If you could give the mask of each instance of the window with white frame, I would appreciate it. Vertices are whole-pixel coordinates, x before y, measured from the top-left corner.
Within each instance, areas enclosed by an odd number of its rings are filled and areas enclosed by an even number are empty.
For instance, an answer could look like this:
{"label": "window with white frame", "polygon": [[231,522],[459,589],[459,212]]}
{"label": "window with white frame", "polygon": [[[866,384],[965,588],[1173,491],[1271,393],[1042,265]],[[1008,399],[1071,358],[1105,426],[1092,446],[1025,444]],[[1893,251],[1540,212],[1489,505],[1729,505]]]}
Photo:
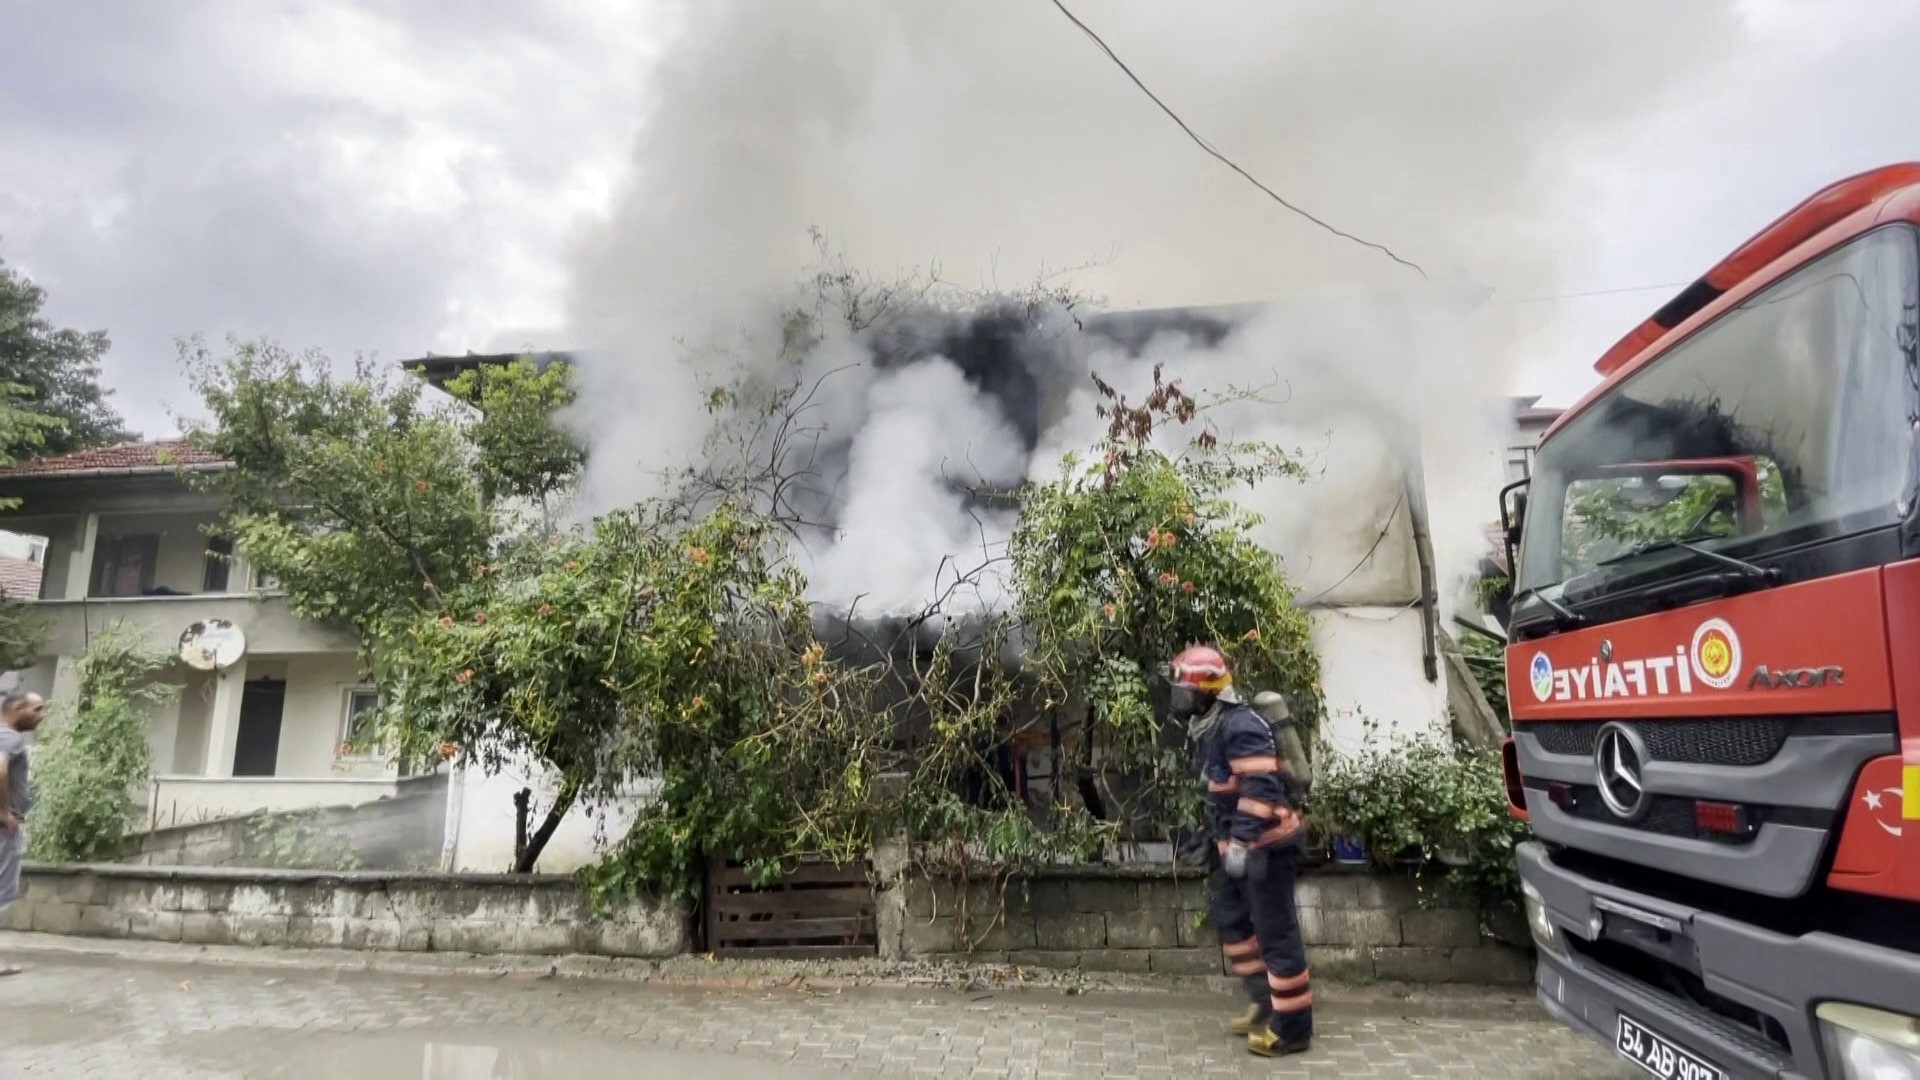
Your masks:
{"label": "window with white frame", "polygon": [[356,687],[348,690],[345,695],[341,740],[341,752],[343,756],[366,756],[375,750],[375,725],[380,702],[378,691],[370,687]]}

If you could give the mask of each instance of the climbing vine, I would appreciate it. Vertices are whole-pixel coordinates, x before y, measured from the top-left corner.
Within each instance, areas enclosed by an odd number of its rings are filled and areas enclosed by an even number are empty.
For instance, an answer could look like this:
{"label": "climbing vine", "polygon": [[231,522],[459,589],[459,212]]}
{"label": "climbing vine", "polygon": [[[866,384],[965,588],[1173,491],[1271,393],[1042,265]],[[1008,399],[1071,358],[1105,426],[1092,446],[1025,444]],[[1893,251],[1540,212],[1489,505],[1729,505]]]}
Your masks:
{"label": "climbing vine", "polygon": [[34,858],[57,862],[111,861],[119,856],[123,837],[137,812],[138,799],[151,771],[146,729],[152,710],[178,696],[179,685],[158,680],[173,662],[168,655],[148,652],[129,633],[112,628],[96,634],[78,661],[77,695],[69,706],[58,701],[33,767],[35,801],[30,846]]}

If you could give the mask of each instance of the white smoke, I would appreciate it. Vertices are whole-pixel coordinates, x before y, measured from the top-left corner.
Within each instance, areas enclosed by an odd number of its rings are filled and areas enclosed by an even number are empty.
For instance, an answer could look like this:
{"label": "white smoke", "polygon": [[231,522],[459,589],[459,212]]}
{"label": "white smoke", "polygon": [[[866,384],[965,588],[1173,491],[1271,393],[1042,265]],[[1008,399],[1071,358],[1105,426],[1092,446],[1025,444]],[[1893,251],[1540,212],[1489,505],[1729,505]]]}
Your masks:
{"label": "white smoke", "polygon": [[1137,397],[1157,361],[1190,392],[1261,386],[1279,403],[1242,402],[1220,412],[1227,434],[1301,447],[1317,474],[1308,485],[1276,485],[1249,498],[1304,594],[1378,603],[1410,595],[1411,555],[1395,532],[1406,447],[1419,444],[1441,565],[1457,571],[1482,551],[1503,434],[1489,400],[1508,392],[1527,343],[1547,333],[1552,308],[1502,303],[1505,294],[1551,292],[1557,281],[1553,234],[1580,228],[1576,210],[1556,198],[1580,157],[1715,59],[1741,31],[1731,3],[1564,5],[1517,16],[1511,4],[1165,5],[1143,0],[1083,1],[1080,12],[1162,97],[1240,164],[1320,215],[1421,262],[1442,287],[1291,216],[1193,147],[1050,4],[1034,0],[841,4],[820,0],[704,0],[683,10],[684,31],[656,76],[627,195],[580,255],[571,306],[574,339],[588,347],[576,420],[595,447],[583,505],[596,511],[657,492],[657,472],[699,457],[711,418],[703,404],[713,385],[775,362],[813,225],[878,278],[936,261],[942,280],[989,291],[1095,255],[1076,283],[1122,309],[1271,301],[1219,340],[1172,333],[1120,345],[1049,318],[1040,347],[1002,358],[1026,376],[991,388],[978,364],[925,347],[907,364],[871,337],[834,332],[805,361],[829,452],[817,478],[836,530],[810,551],[810,572],[821,599],[915,608],[938,589],[943,566],[965,565],[1004,538],[1009,523],[954,483],[1052,475],[1061,451],[1086,446],[1097,433],[1088,370]]}

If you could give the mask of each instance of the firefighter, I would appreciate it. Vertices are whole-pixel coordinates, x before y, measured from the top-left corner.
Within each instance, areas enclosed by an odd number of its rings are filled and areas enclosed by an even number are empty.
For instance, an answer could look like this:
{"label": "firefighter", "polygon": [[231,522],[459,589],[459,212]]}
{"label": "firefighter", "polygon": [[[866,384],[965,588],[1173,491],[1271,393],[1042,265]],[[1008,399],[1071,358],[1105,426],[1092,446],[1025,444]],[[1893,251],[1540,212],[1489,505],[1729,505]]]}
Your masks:
{"label": "firefighter", "polygon": [[1279,753],[1269,722],[1236,697],[1226,657],[1212,646],[1196,645],[1180,651],[1170,663],[1173,717],[1188,724],[1208,793],[1208,822],[1220,863],[1210,882],[1209,912],[1230,970],[1243,979],[1251,1004],[1229,1028],[1246,1036],[1249,1052],[1275,1058],[1309,1050],[1312,1032],[1310,975],[1298,921],[1294,888],[1303,822],[1291,798],[1289,766]]}

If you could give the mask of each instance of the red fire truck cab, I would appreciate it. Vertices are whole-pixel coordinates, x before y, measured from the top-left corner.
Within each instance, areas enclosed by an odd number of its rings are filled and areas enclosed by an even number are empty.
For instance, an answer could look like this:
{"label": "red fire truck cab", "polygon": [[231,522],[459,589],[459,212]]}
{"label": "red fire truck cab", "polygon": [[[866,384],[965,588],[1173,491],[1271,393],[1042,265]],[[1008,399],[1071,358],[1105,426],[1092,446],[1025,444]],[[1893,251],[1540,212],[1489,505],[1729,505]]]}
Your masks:
{"label": "red fire truck cab", "polygon": [[1596,364],[1605,379],[1542,439],[1531,478],[1501,496],[1515,573],[1506,676],[1514,724],[1506,749],[1509,799],[1534,836],[1518,850],[1529,922],[1538,947],[1537,992],[1543,1007],[1658,1077],[1920,1077],[1920,163],[1881,168],[1828,186],[1748,241],[1628,335]]}

